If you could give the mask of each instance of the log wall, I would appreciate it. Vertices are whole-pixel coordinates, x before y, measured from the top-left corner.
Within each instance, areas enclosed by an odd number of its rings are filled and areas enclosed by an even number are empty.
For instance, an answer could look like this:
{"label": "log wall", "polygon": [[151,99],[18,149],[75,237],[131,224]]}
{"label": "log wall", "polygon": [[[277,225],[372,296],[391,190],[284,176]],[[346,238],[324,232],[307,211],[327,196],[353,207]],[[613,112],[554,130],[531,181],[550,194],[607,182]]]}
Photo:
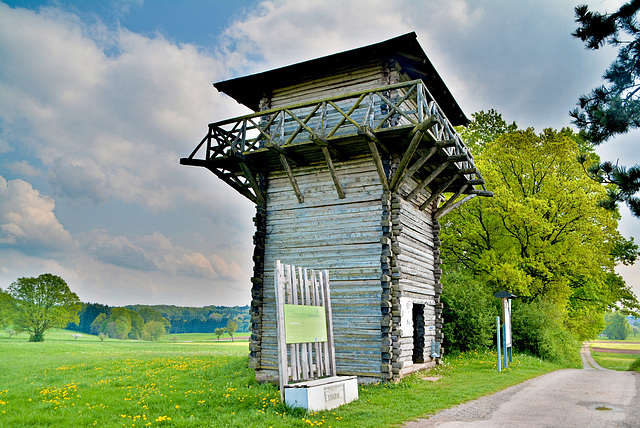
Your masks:
{"label": "log wall", "polygon": [[277,349],[275,315],[274,272],[275,259],[279,259],[284,263],[316,269],[329,269],[337,366],[337,373],[379,378],[380,366],[380,289],[381,266],[380,260],[381,214],[381,187],[378,174],[370,157],[334,164],[345,195],[345,199],[339,199],[332,179],[326,166],[299,168],[293,171],[305,201],[299,203],[287,176],[280,173],[273,173],[268,177],[264,264],[264,285],[261,310],[261,342],[260,379],[272,379],[277,372]]}
{"label": "log wall", "polygon": [[[305,201],[300,203],[285,172],[271,172],[259,182],[265,187],[266,204],[258,207],[256,221],[252,313],[253,328],[250,362],[260,380],[276,380],[278,371],[278,357],[274,279],[274,260],[314,269],[329,269],[337,367],[338,374],[359,375],[360,379],[396,379],[415,370],[421,363],[433,363],[430,356],[432,341],[442,341],[440,292],[439,225],[430,208],[420,212],[418,207],[427,199],[428,189],[412,200],[407,200],[408,192],[418,184],[410,180],[395,193],[383,190],[372,158],[368,155],[334,164],[345,198],[339,198],[326,164],[294,169],[293,173]],[[400,73],[394,61],[376,61],[347,70],[337,69],[322,79],[296,84],[264,95],[260,108],[269,109],[397,83],[408,78]],[[387,176],[392,176],[400,155],[396,154],[383,160]]]}
{"label": "log wall", "polygon": [[381,86],[398,83],[400,75],[396,69],[396,61],[382,62],[377,60],[369,63],[364,63],[357,67],[346,69],[337,69],[320,79],[304,82],[276,90],[270,95],[270,108],[277,108],[293,104],[317,100],[329,97],[347,94],[364,90],[377,88]]}
{"label": "log wall", "polygon": [[[397,237],[397,260],[398,270],[402,273],[399,283],[401,301],[408,303],[403,307],[399,307],[395,321],[401,323],[401,317],[406,320],[412,317],[411,309],[413,305],[423,305],[420,310],[421,322],[417,323],[413,320],[411,329],[398,329],[397,340],[399,349],[396,353],[394,372],[400,375],[409,370],[416,360],[426,363],[431,362],[431,342],[442,340],[441,329],[442,325],[440,297],[441,291],[440,278],[439,237],[439,224],[432,216],[437,203],[423,211],[418,208],[429,196],[429,192],[423,192],[411,200],[406,199],[409,192],[418,184],[410,180],[399,189],[394,214],[399,225],[400,232]],[[415,346],[423,345],[421,356]],[[416,329],[420,329],[420,338],[415,337]],[[421,342],[416,345],[415,340]]]}

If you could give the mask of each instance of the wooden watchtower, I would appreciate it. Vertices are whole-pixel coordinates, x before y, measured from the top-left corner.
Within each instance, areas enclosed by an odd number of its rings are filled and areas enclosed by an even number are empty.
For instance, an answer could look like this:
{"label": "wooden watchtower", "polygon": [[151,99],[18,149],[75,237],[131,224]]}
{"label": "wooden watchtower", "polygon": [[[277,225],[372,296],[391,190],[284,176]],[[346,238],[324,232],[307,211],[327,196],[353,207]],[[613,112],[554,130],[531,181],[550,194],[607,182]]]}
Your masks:
{"label": "wooden watchtower", "polygon": [[275,260],[330,272],[336,362],[338,374],[359,376],[360,381],[397,378],[435,363],[441,354],[442,322],[439,218],[475,196],[490,196],[468,150],[453,127],[469,122],[418,43],[414,32],[379,43],[257,74],[216,83],[215,87],[256,112],[210,124],[206,136],[181,164],[205,167],[257,205],[251,313],[252,327],[250,362],[260,380],[276,380],[278,369],[274,275]]}

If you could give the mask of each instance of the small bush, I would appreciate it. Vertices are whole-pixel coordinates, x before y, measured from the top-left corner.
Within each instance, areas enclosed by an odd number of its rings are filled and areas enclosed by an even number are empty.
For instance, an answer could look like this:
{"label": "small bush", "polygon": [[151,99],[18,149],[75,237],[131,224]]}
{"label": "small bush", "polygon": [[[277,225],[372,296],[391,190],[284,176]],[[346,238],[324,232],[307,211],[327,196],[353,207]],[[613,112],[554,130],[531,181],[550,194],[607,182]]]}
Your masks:
{"label": "small bush", "polygon": [[537,300],[530,302],[523,302],[517,299],[513,301],[512,318],[513,346],[519,351],[524,351],[552,361],[565,363],[569,362],[580,363],[579,353],[580,344],[574,335],[565,328],[563,321],[563,311],[551,301]]}
{"label": "small bush", "polygon": [[630,365],[629,370],[632,370],[640,373],[640,358],[638,358]]}
{"label": "small bush", "polygon": [[469,274],[461,271],[453,271],[442,278],[443,286],[442,301],[444,305],[443,312],[444,323],[443,327],[444,339],[444,345],[448,351],[459,351],[463,352],[468,350],[485,348],[491,346],[494,333],[495,318],[497,314],[494,298],[491,293]]}

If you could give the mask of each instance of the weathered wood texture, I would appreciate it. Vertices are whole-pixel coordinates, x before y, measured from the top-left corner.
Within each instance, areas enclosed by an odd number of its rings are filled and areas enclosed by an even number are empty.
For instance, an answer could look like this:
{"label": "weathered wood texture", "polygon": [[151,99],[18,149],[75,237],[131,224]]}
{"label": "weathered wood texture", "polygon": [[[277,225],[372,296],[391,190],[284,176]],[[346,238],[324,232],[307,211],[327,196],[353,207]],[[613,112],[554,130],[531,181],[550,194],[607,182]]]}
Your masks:
{"label": "weathered wood texture", "polygon": [[[264,283],[264,256],[266,229],[266,204],[259,204],[256,208],[256,216],[253,218],[256,229],[253,240],[254,244],[254,251],[253,258],[254,262],[253,275],[251,279],[252,285],[252,298],[250,310],[252,327],[250,341],[249,367],[257,370],[260,366],[261,356],[263,299]],[[258,177],[259,184],[263,192],[266,191],[267,183],[266,179],[262,173]]]}
{"label": "weathered wood texture", "polygon": [[[380,197],[382,192],[378,174],[370,156],[346,162],[335,163],[336,172],[345,192],[344,200],[337,197],[332,179],[326,166],[295,169],[294,174],[305,201],[299,202],[285,173],[270,174],[267,195],[264,277],[265,283],[272,285],[275,259],[279,259],[288,264],[300,265],[319,270],[328,269],[331,276],[331,295],[333,312],[335,348],[338,374],[378,377],[380,367],[380,287],[381,267],[380,258],[381,216]],[[261,349],[261,370],[273,370],[278,368],[277,353],[275,295],[269,286],[263,289]]]}
{"label": "weathered wood texture", "polygon": [[[431,196],[428,187],[418,193],[410,200],[406,199],[416,184],[413,179],[407,179],[397,192],[384,192],[382,199],[383,214],[382,219],[383,229],[381,261],[382,265],[381,324],[382,341],[381,348],[381,378],[386,379],[401,377],[416,370],[418,366],[423,368],[432,364],[431,345],[434,340],[441,341],[441,313],[438,309],[441,287],[439,281],[439,241],[437,237],[439,226],[433,218],[432,209],[421,211],[420,206]],[[397,154],[389,161],[385,162],[387,173],[391,176],[397,173],[401,155]]]}
{"label": "weathered wood texture", "polygon": [[[335,353],[329,278],[329,274],[327,270],[320,271],[284,264],[277,259],[274,272],[277,315],[278,348],[279,358],[279,378],[281,401],[285,401],[284,389],[290,380],[294,382],[307,381],[327,377],[336,377]],[[286,337],[285,314],[284,305],[320,306],[325,313],[326,325],[326,341],[309,343],[305,342],[287,344]]]}
{"label": "weathered wood texture", "polygon": [[377,60],[368,63],[364,63],[359,66],[346,69],[337,69],[330,72],[322,79],[301,82],[294,85],[276,90],[271,94],[270,101],[271,109],[315,100],[338,95],[343,95],[363,90],[374,89],[382,84],[389,84],[398,83],[398,74],[393,64],[390,68],[388,63]]}

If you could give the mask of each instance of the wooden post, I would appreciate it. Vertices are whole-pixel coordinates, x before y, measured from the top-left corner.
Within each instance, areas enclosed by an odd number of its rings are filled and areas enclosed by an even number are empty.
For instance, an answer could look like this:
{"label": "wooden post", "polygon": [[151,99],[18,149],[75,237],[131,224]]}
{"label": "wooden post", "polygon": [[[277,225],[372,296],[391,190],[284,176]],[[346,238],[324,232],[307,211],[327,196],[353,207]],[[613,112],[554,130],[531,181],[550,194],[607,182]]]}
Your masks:
{"label": "wooden post", "polygon": [[279,359],[278,357],[279,367],[279,382],[281,401],[284,402],[284,387],[287,379],[287,351],[285,342],[284,313],[281,306],[284,305],[285,293],[284,287],[279,284],[285,284],[283,265],[277,259],[275,269],[274,276],[276,292],[277,321],[278,347]]}

